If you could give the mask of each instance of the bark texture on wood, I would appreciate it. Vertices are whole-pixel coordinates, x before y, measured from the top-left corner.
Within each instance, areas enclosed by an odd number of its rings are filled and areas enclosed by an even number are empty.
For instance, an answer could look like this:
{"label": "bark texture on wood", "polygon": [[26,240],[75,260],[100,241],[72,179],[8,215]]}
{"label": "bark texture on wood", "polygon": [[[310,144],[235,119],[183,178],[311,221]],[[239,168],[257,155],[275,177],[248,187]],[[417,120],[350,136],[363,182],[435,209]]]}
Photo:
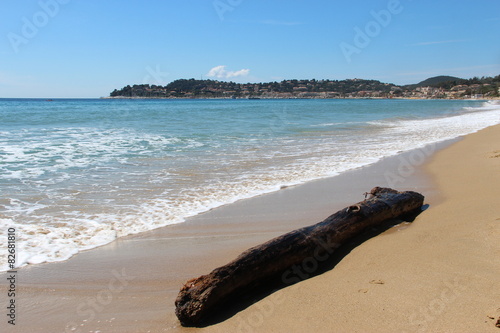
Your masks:
{"label": "bark texture on wood", "polygon": [[390,219],[394,219],[421,209],[424,199],[423,195],[413,191],[400,192],[387,188],[376,187],[370,191],[371,198],[341,210],[317,224],[292,231],[248,250],[244,252],[231,262],[214,270],[210,273],[187,281],[181,289],[175,302],[176,308],[175,312],[183,326],[196,326],[202,324],[212,312],[230,298],[241,293],[250,291],[257,286],[265,284],[268,279],[280,275],[285,282],[290,268],[309,260],[328,257],[337,248],[368,228],[375,227]]}

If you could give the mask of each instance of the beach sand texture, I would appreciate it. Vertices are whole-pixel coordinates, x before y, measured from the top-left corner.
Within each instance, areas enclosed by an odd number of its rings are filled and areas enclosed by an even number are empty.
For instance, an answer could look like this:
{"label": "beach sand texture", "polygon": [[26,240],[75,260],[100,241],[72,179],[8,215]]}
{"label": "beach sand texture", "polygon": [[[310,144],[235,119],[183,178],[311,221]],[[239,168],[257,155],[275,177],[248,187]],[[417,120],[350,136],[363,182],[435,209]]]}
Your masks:
{"label": "beach sand texture", "polygon": [[186,280],[209,272],[233,259],[244,250],[288,231],[317,222],[345,206],[363,199],[362,193],[377,185],[386,186],[388,171],[397,175],[403,161],[410,159],[412,153],[386,159],[372,166],[349,172],[337,177],[312,182],[222,207],[190,219],[186,222],[118,240],[108,245],[79,254],[67,261],[24,267],[18,271],[18,317],[15,327],[7,326],[5,318],[0,324],[3,332],[230,332],[498,332],[495,323],[500,316],[500,210],[498,205],[500,190],[500,126],[496,125],[467,136],[435,154],[425,166],[408,172],[395,187],[399,190],[416,190],[424,194],[429,207],[412,224],[395,227],[353,249],[332,270],[277,291],[249,306],[221,322],[201,329],[181,327],[174,314],[174,301],[179,289]]}

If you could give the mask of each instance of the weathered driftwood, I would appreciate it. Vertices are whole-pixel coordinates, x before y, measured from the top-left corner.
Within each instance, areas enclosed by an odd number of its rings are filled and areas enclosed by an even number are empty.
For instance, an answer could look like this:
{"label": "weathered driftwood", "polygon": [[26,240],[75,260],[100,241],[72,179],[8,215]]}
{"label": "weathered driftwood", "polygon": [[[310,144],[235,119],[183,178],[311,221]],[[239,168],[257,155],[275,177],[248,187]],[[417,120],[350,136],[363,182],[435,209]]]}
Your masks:
{"label": "weathered driftwood", "polygon": [[176,314],[183,326],[196,326],[201,324],[214,309],[221,307],[226,300],[245,292],[251,292],[252,288],[264,284],[272,277],[280,276],[284,283],[294,283],[304,278],[304,271],[311,273],[317,269],[319,263],[327,260],[334,250],[368,228],[375,227],[390,219],[394,219],[421,209],[424,198],[421,194],[412,191],[402,192],[387,188],[376,187],[370,191],[371,198],[337,212],[318,224],[296,230],[278,237],[244,252],[233,261],[224,266],[217,268],[210,273],[187,281],[181,289],[175,302],[176,308]]}

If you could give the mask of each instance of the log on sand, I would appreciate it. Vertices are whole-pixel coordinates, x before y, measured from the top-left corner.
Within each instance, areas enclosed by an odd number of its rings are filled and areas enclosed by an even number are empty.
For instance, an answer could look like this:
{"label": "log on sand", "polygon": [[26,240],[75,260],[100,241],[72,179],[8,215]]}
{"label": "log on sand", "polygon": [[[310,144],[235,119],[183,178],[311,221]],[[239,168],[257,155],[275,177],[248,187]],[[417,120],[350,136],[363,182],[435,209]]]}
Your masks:
{"label": "log on sand", "polygon": [[379,226],[389,220],[420,211],[424,200],[423,195],[410,191],[400,192],[387,188],[374,187],[370,192],[371,198],[341,210],[317,224],[292,231],[248,250],[244,252],[233,261],[221,267],[217,268],[210,273],[187,281],[181,289],[175,302],[176,308],[175,312],[183,326],[200,326],[214,310],[221,308],[227,300],[239,295],[251,292],[271,279],[281,275],[283,281],[290,280],[291,269],[294,265],[305,264],[307,260],[313,263],[325,260],[339,247],[368,229]]}

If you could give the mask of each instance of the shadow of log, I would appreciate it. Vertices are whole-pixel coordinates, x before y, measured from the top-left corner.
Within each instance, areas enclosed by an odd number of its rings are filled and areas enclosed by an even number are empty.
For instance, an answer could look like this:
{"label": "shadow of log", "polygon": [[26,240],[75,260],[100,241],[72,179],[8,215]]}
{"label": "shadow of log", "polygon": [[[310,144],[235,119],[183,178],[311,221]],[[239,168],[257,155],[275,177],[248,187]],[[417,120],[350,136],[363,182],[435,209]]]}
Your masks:
{"label": "shadow of log", "polygon": [[333,255],[341,255],[346,250],[338,251],[341,246],[348,247],[361,238],[371,237],[370,232],[377,234],[397,222],[393,219],[413,220],[415,211],[421,211],[425,197],[417,192],[409,191],[401,192],[388,188],[375,187],[368,193],[371,197],[334,213],[319,223],[291,231],[245,251],[232,261],[225,265],[217,268],[208,274],[188,280],[181,289],[175,302],[177,316],[183,326],[203,326],[207,320],[212,320],[215,312],[221,311],[221,307],[227,308],[228,300],[244,299],[245,293],[255,295],[256,291],[274,285],[274,280],[289,285],[311,277],[313,273],[321,272],[320,266],[327,265]]}
{"label": "shadow of log", "polygon": [[291,277],[284,278],[284,274],[288,271],[293,270],[293,266],[266,280],[266,283],[259,283],[254,286],[249,286],[248,291],[243,293],[233,295],[224,301],[224,306],[212,312],[210,316],[192,327],[197,327],[201,328],[217,324],[223,322],[256,303],[264,299],[277,291],[294,285],[303,281],[325,273],[333,269],[339,263],[354,249],[370,239],[381,234],[395,226],[405,222],[413,222],[417,216],[429,207],[429,205],[425,205],[420,208],[403,215],[396,219],[390,219],[382,223],[375,227],[368,228],[339,247],[323,261],[317,261],[317,266],[314,270],[301,268],[298,264],[295,271],[300,270],[302,271]]}

